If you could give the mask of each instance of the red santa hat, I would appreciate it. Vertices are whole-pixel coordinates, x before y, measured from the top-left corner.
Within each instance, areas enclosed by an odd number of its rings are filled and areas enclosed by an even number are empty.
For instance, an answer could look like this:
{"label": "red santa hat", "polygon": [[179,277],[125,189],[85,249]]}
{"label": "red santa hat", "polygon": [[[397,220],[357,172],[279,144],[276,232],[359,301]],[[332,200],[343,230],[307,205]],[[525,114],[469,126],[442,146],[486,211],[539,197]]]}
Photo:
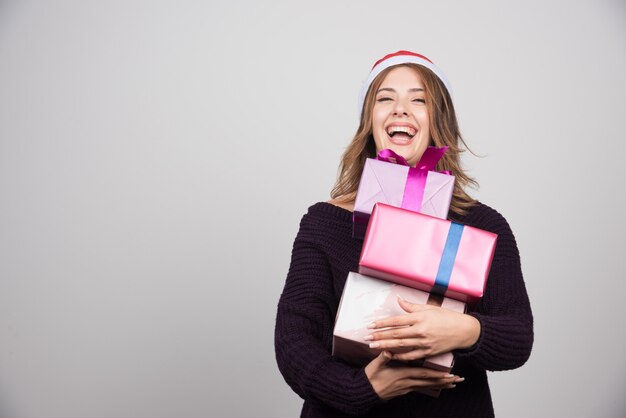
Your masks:
{"label": "red santa hat", "polygon": [[450,95],[452,94],[450,83],[442,70],[426,57],[420,54],[404,50],[386,55],[375,63],[367,79],[364,83],[362,87],[359,99],[359,114],[362,114],[365,97],[370,86],[374,79],[384,70],[395,65],[410,63],[422,65],[432,71],[442,82]]}

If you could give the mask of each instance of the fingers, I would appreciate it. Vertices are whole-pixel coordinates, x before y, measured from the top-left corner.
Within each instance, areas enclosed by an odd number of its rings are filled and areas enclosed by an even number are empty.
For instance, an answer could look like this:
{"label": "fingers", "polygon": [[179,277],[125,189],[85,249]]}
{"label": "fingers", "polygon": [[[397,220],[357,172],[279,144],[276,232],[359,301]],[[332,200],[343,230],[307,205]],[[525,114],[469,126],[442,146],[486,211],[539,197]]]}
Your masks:
{"label": "fingers", "polygon": [[380,359],[380,366],[384,366],[385,365],[391,360],[393,356],[391,355],[393,354],[388,351],[384,350],[379,354],[378,358]]}
{"label": "fingers", "polygon": [[445,372],[437,370],[427,368],[423,367],[405,367],[406,372],[405,377],[410,379],[419,380],[443,380],[450,381],[459,376]]}
{"label": "fingers", "polygon": [[419,327],[398,327],[380,331],[376,331],[371,334],[364,337],[364,341],[370,341],[389,340],[409,338],[426,338],[423,332],[420,332]]}
{"label": "fingers", "polygon": [[415,304],[405,300],[399,296],[398,297],[397,299],[399,304],[402,309],[409,313],[412,313],[421,310],[421,309],[426,307],[425,305]]}
{"label": "fingers", "polygon": [[456,384],[465,381],[462,377],[455,375],[423,368],[415,368],[413,373],[408,378],[413,389],[421,388],[440,389],[450,389],[456,387]]}
{"label": "fingers", "polygon": [[416,349],[408,352],[396,353],[392,354],[392,359],[405,362],[423,359],[432,355],[430,349]]}
{"label": "fingers", "polygon": [[395,327],[408,326],[412,325],[416,322],[416,318],[412,317],[408,315],[402,315],[398,316],[394,316],[375,321],[368,325],[367,329],[375,329],[391,327]]}
{"label": "fingers", "polygon": [[412,380],[415,385],[423,386],[442,385],[455,384],[464,380],[464,379],[457,375],[422,367],[410,367],[406,373],[405,378]]}
{"label": "fingers", "polygon": [[[380,354],[366,365],[365,370],[366,375],[372,384],[374,385],[374,380],[381,370],[385,368],[386,364],[391,360],[392,356],[390,352],[383,350]],[[379,390],[374,389],[379,393]]]}
{"label": "fingers", "polygon": [[383,350],[377,357],[372,360],[370,364],[376,368],[379,368],[387,364],[392,358],[392,353],[391,353],[387,351]]}
{"label": "fingers", "polygon": [[413,350],[398,358],[398,354],[393,354],[393,359],[404,360],[413,360],[427,356],[432,354],[433,347],[432,344],[432,339],[425,335],[416,332],[415,327],[404,327],[400,328],[396,328],[375,332],[364,337],[364,341],[369,341],[369,348],[376,349],[389,350],[393,352],[400,350],[401,351]]}
{"label": "fingers", "polygon": [[394,316],[375,321],[368,325],[368,329],[374,329],[390,327],[408,326],[413,325],[423,319],[419,313],[428,310],[441,309],[435,306],[419,304],[415,304],[398,297],[398,303],[406,312],[414,315],[402,315]]}
{"label": "fingers", "polygon": [[422,340],[414,338],[405,338],[403,339],[387,339],[370,343],[369,347],[373,349],[382,349],[394,351],[401,350],[413,349],[425,351],[425,352],[431,349],[431,346]]}
{"label": "fingers", "polygon": [[444,372],[421,367],[389,366],[384,366],[390,359],[389,352],[381,352],[381,354],[369,363],[365,368],[365,372],[373,388],[380,398],[386,400],[394,398],[418,389],[443,389],[452,388],[463,379],[458,376]]}
{"label": "fingers", "polygon": [[410,382],[412,390],[423,389],[433,389],[437,390],[442,389],[452,389],[456,387],[456,383],[455,378],[445,378],[447,379],[435,380],[414,380]]}
{"label": "fingers", "polygon": [[464,378],[458,376],[454,376],[454,377],[428,381],[421,380],[417,380],[413,382],[415,388],[422,388],[426,387],[436,389],[450,389],[455,388],[457,384],[464,381]]}

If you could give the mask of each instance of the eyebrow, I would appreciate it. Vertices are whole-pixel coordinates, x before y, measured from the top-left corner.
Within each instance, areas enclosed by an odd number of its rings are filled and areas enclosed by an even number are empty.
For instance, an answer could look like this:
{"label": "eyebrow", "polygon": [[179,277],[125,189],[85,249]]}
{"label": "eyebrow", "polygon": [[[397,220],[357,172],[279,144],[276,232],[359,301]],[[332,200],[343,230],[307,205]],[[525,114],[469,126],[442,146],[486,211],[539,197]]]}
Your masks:
{"label": "eyebrow", "polygon": [[[395,89],[386,87],[387,88],[381,88],[376,92],[379,93],[383,91],[387,91],[395,93],[396,91]],[[409,92],[422,92],[425,90],[422,88],[412,88],[407,91]]]}

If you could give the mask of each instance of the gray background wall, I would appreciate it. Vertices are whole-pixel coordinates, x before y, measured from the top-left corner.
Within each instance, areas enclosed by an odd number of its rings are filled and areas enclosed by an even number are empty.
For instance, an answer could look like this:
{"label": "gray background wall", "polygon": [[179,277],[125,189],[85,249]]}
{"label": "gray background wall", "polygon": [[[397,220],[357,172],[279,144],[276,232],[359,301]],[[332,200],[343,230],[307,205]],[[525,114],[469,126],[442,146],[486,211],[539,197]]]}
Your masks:
{"label": "gray background wall", "polygon": [[536,321],[536,342],[531,360],[521,369],[489,375],[498,416],[622,417],[626,412],[625,316],[623,155],[626,100],[626,3],[618,0],[542,1],[400,1],[393,4],[366,0],[305,2],[124,1],[5,1],[0,2],[0,416],[10,418],[92,418],[244,416],[297,417],[301,403],[278,374],[273,353],[274,310],[283,284],[299,219],[311,203],[327,199],[342,151],[356,129],[358,91],[372,63],[386,53],[406,48],[423,52],[443,68],[452,82],[461,126],[468,143],[481,158],[466,155],[465,165],[482,186],[474,195],[503,213],[516,233]]}

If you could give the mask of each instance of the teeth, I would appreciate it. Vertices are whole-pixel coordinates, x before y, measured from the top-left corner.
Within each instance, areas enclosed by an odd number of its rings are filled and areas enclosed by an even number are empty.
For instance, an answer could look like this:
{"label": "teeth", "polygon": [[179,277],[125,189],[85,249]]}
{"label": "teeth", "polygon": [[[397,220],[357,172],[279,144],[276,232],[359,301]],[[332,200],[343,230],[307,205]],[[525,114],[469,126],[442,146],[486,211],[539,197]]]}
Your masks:
{"label": "teeth", "polygon": [[411,137],[415,135],[416,131],[412,128],[405,126],[389,126],[387,130],[388,135],[392,136],[394,134],[400,132],[405,133]]}

